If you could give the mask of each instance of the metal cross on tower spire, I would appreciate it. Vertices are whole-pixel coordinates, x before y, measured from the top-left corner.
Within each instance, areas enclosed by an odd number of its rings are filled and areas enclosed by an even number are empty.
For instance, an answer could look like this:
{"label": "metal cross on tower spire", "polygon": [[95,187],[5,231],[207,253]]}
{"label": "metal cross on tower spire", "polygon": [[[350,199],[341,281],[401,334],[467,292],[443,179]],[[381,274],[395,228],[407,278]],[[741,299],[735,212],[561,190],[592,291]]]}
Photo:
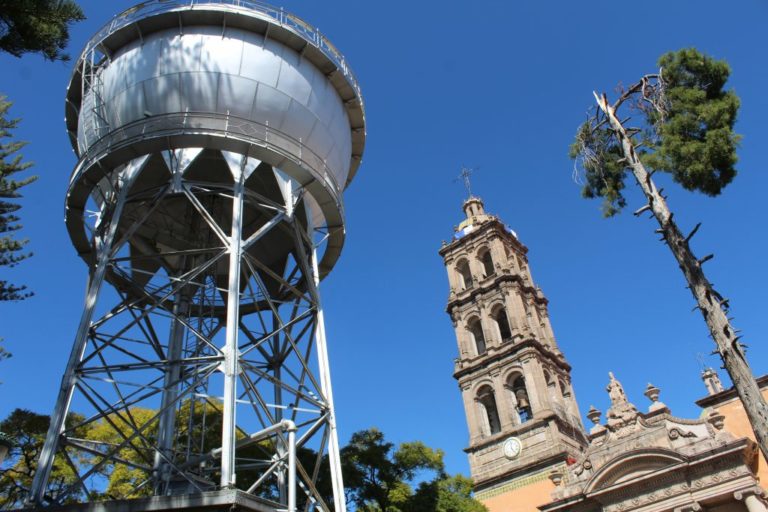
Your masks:
{"label": "metal cross on tower spire", "polygon": [[467,189],[468,197],[472,197],[470,176],[471,177],[472,173],[476,172],[480,169],[477,167],[473,168],[462,166],[461,171],[458,177],[454,179],[454,182],[459,181],[463,181],[465,188]]}

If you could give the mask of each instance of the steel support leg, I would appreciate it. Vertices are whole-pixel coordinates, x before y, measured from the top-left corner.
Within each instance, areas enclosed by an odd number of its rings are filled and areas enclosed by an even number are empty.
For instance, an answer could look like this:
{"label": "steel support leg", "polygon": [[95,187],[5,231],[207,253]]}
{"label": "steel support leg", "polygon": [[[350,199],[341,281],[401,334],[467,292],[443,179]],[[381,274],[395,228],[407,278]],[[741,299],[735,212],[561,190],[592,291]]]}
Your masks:
{"label": "steel support leg", "polygon": [[244,193],[244,177],[242,171],[236,176],[234,188],[231,233],[229,243],[229,280],[228,284],[226,337],[223,368],[224,376],[224,393],[222,439],[222,456],[221,479],[220,484],[222,488],[234,488],[236,481],[235,467],[236,449],[236,408],[238,369],[238,342],[239,320],[242,231],[243,197]]}
{"label": "steel support leg", "polygon": [[65,427],[65,422],[69,409],[77,379],[76,371],[82,359],[86,346],[97,299],[108,268],[119,221],[121,217],[130,180],[126,181],[119,193],[109,224],[101,237],[96,239],[97,251],[96,261],[91,271],[84,308],[78,327],[73,346],[61,384],[58,396],[45,441],[38,460],[38,468],[33,479],[29,500],[31,504],[43,504],[45,500],[45,492],[52,469],[60,437]]}
{"label": "steel support leg", "polygon": [[186,331],[186,327],[180,318],[187,318],[189,306],[189,300],[186,289],[182,289],[177,295],[174,305],[173,319],[166,353],[167,367],[164,379],[163,393],[161,403],[162,414],[159,421],[158,430],[158,448],[155,455],[154,470],[156,476],[155,489],[155,494],[162,494],[167,492],[169,474],[167,470],[167,460],[173,459],[173,447],[177,406],[173,404],[177,401],[181,374],[181,361]]}
{"label": "steel support leg", "polygon": [[324,315],[318,290],[319,280],[319,274],[316,248],[313,248],[311,257],[314,282],[314,298],[316,302],[316,340],[318,360],[318,366],[321,388],[327,402],[329,416],[328,421],[328,453],[334,500],[335,512],[346,512],[346,501],[341,470],[340,453],[336,423],[327,346]]}

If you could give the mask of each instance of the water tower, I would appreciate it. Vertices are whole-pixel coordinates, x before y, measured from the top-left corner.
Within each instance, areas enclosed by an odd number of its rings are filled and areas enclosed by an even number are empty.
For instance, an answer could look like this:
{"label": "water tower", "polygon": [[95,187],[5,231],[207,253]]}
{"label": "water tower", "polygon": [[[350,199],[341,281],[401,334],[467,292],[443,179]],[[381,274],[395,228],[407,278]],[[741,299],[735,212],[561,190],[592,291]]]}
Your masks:
{"label": "water tower", "polygon": [[[93,500],[95,489],[104,497],[167,499],[244,492],[263,510],[345,510],[323,315],[317,285],[338,260],[345,236],[342,194],[360,164],[365,138],[363,100],[356,80],[340,52],[312,26],[284,11],[254,0],[150,0],[119,14],[88,42],[75,67],[66,97],[66,125],[78,159],[66,196],[66,225],[76,250],[90,268],[85,304],[32,487],[30,504],[41,506]],[[68,476],[53,482],[52,468]]]}

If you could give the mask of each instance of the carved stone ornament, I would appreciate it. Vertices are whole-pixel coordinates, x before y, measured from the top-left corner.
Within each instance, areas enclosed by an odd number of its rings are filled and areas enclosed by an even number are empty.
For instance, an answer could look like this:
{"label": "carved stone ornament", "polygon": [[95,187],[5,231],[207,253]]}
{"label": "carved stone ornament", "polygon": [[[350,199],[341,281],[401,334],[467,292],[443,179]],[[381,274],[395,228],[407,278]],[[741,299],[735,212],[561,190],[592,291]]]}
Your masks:
{"label": "carved stone ornament", "polygon": [[678,428],[673,428],[669,430],[668,436],[671,440],[675,440],[679,438],[693,438],[697,437],[695,433],[688,431],[684,431]]}
{"label": "carved stone ornament", "polygon": [[609,372],[610,381],[606,389],[611,400],[611,405],[606,414],[608,428],[617,433],[619,437],[624,437],[635,430],[635,426],[638,415],[636,407],[628,401],[622,385],[614,376],[612,372]]}
{"label": "carved stone ornament", "polygon": [[725,420],[725,416],[720,413],[716,410],[712,410],[708,415],[707,420],[717,431],[721,431],[723,429]]}
{"label": "carved stone ornament", "polygon": [[595,425],[599,424],[602,413],[592,405],[591,405],[589,410],[586,415],[589,420]]}
{"label": "carved stone ornament", "polygon": [[563,476],[564,476],[562,471],[555,469],[550,472],[548,476],[555,486],[559,486],[562,484],[563,480]]}

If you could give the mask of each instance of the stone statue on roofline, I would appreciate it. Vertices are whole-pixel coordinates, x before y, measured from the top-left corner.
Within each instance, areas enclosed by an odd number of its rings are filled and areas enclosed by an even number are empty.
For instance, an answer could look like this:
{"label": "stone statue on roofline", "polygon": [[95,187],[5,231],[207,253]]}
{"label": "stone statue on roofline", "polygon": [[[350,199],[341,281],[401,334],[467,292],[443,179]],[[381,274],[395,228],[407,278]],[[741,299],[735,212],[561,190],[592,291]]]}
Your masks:
{"label": "stone statue on roofline", "polygon": [[633,404],[628,401],[627,397],[622,385],[614,376],[612,372],[609,372],[610,381],[606,389],[611,400],[611,405],[606,413],[607,425],[610,430],[617,430],[624,426],[634,422],[638,415],[637,409]]}

